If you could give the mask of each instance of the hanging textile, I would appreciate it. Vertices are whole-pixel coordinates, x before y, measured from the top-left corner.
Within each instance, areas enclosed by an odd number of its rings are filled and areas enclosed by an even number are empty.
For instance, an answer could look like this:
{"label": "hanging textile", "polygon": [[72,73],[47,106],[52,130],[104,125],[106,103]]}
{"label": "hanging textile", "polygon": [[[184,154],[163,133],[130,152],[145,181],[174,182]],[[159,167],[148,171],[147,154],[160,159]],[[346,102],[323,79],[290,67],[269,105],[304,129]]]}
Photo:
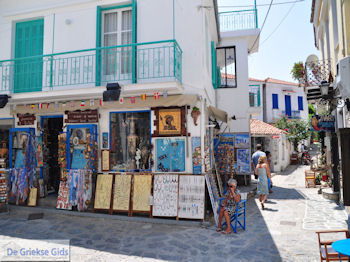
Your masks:
{"label": "hanging textile", "polygon": [[73,169],[67,174],[68,178],[67,182],[69,190],[69,204],[72,206],[77,206],[78,211],[86,211],[91,201],[92,195],[92,171],[84,169]]}

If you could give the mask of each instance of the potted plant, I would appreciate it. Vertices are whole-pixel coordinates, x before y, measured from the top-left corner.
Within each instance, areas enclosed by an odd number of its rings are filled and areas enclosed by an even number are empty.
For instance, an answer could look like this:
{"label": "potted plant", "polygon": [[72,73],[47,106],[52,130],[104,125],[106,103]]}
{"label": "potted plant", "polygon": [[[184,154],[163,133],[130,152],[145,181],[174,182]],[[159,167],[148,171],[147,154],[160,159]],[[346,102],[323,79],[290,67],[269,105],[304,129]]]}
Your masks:
{"label": "potted plant", "polygon": [[197,123],[198,117],[199,117],[201,113],[198,107],[193,107],[191,112],[191,116],[193,119],[195,126],[199,125]]}
{"label": "potted plant", "polygon": [[294,65],[291,71],[292,77],[292,78],[296,80],[301,84],[305,82],[305,70],[303,62],[296,62],[298,63],[294,63]]}

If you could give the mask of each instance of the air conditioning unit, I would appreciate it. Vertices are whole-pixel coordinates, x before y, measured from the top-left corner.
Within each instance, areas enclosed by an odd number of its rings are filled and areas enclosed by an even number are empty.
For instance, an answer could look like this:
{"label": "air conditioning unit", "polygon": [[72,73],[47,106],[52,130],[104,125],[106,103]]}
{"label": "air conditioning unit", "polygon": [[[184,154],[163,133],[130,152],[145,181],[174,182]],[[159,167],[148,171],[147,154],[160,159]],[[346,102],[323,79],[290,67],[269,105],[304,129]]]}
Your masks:
{"label": "air conditioning unit", "polygon": [[340,94],[342,98],[350,98],[350,56],[344,58],[340,60],[339,61],[337,65],[336,87],[339,91]]}

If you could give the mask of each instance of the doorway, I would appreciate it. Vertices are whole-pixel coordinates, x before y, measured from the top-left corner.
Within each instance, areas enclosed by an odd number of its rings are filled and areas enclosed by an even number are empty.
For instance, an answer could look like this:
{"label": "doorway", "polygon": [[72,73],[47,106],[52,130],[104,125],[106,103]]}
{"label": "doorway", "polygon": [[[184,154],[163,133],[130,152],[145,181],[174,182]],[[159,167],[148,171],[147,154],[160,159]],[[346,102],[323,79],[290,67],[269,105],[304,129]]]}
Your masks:
{"label": "doorway", "polygon": [[285,95],[285,115],[289,117],[291,117],[292,113],[291,106],[291,96],[289,95]]}
{"label": "doorway", "polygon": [[41,116],[41,124],[43,140],[43,163],[44,161],[43,174],[44,183],[46,186],[47,194],[52,194],[57,195],[59,189],[60,177],[60,167],[58,159],[58,136],[63,130],[63,116]]}

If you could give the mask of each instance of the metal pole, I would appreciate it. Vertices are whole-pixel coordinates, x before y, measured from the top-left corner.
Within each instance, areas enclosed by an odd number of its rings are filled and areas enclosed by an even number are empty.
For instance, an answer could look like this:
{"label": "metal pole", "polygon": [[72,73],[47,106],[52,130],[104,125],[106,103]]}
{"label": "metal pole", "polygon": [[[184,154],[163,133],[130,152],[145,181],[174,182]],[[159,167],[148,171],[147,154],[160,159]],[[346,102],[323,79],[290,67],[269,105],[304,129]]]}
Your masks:
{"label": "metal pole", "polygon": [[333,185],[333,190],[334,192],[338,192],[340,191],[339,174],[339,158],[338,141],[338,137],[336,133],[334,132],[332,132],[331,137],[331,141],[332,163]]}

